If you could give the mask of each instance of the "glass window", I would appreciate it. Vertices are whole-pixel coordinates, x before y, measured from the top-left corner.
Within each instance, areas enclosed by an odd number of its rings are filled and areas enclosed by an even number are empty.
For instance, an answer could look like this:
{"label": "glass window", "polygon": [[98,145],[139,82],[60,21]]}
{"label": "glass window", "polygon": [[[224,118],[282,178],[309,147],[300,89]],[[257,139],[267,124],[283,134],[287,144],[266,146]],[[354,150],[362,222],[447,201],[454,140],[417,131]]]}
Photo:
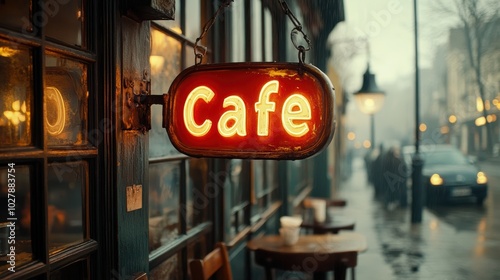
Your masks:
{"label": "glass window", "polygon": [[149,169],[149,246],[150,252],[174,240],[178,236],[180,227],[179,221],[180,211],[180,201],[179,194],[181,175],[181,170],[180,165],[183,161],[176,161],[172,162],[165,162],[150,164]]}
{"label": "glass window", "polygon": [[24,46],[0,40],[0,80],[0,94],[2,102],[0,102],[0,144],[2,147],[15,146],[27,146],[32,144],[32,126],[31,115],[32,111],[33,89],[32,57],[30,49]]}
{"label": "glass window", "polygon": [[273,33],[272,16],[270,11],[267,7],[264,10],[264,24],[265,28],[264,35],[264,45],[265,43],[264,52],[264,61],[274,61],[273,54]]}
{"label": "glass window", "polygon": [[45,78],[46,76],[45,89],[45,105],[47,109],[46,114],[45,122],[48,135],[48,143],[51,146],[66,145],[87,145],[86,134],[88,118],[88,99],[87,76],[87,67],[85,64],[72,60],[55,56],[51,54],[47,54],[46,59]]}
{"label": "glass window", "polygon": [[78,243],[83,241],[85,237],[84,232],[83,207],[84,203],[83,193],[86,188],[88,168],[86,162],[67,162],[63,163],[57,163],[49,164],[48,175],[48,215],[49,249],[52,254],[72,244]]}
{"label": "glass window", "polygon": [[245,22],[244,1],[237,1],[232,4],[229,8],[231,12],[231,28],[228,30],[231,30],[230,41],[230,45],[229,49],[231,50],[230,55],[231,55],[230,60],[232,62],[241,62],[245,61]]}
{"label": "glass window", "polygon": [[[96,128],[100,114],[95,106],[88,106],[95,95],[88,88],[98,88],[97,81],[88,81],[88,76],[94,69],[96,54],[83,50],[76,51],[68,46],[85,47],[87,35],[95,26],[86,23],[83,18],[95,18],[91,11],[84,7],[97,7],[95,1],[73,0],[57,1],[0,0],[0,148],[3,158],[0,167],[0,199],[8,199],[3,178],[8,175],[5,167],[11,162],[16,164],[16,211],[19,215],[16,224],[16,274],[22,270],[29,271],[30,279],[67,279],[68,275],[77,276],[81,279],[89,279],[90,256],[95,256],[95,242],[81,243],[91,238],[88,224],[94,224],[93,211],[89,211],[89,193],[96,191],[100,186],[93,167],[98,165],[98,150],[87,145],[89,128]],[[11,277],[5,268],[6,260],[4,245],[6,214],[0,210],[0,278]],[[64,251],[64,260],[54,255]],[[54,152],[55,147],[64,148],[64,152]],[[95,116],[90,123],[89,115]],[[80,159],[90,160],[94,165]]]}
{"label": "glass window", "polygon": [[[181,7],[180,0],[175,0],[175,19],[173,20],[155,20],[154,22],[159,25],[163,27],[167,28],[176,33],[180,34],[184,33],[182,32],[181,23],[181,11],[182,13]],[[188,2],[198,2],[196,1],[192,1],[192,0]]]}
{"label": "glass window", "polygon": [[83,36],[82,28],[83,30],[84,17],[82,7],[82,0],[78,0],[74,1],[37,1],[41,7],[42,11],[37,12],[33,18],[35,24],[40,25],[45,25],[46,29],[46,36],[53,38],[73,46],[81,47],[85,47],[83,44]]}
{"label": "glass window", "polygon": [[[172,37],[170,37],[158,30],[152,28],[152,46],[150,59],[151,69],[151,85],[153,93],[166,93],[175,77],[181,72],[181,43]],[[152,128],[149,133],[149,152],[150,158],[160,157],[178,154],[180,153],[174,148],[169,139],[165,130],[162,126],[162,106],[151,106],[151,118]]]}
{"label": "glass window", "polygon": [[162,263],[150,271],[149,275],[149,279],[154,280],[160,280],[167,279],[176,280],[187,279],[183,276],[183,272],[180,268],[184,267],[181,263],[182,260],[181,253],[178,253]]}
{"label": "glass window", "polygon": [[200,2],[198,1],[185,1],[186,9],[186,11],[189,11],[189,18],[186,22],[186,29],[185,36],[189,39],[194,41],[195,40],[201,35],[201,21],[200,23],[201,15]]}
{"label": "glass window", "polygon": [[212,184],[208,184],[208,173],[209,173],[207,160],[203,158],[191,158],[188,160],[189,166],[187,176],[187,199],[186,212],[187,226],[188,230],[201,223],[208,220],[209,214],[208,216],[209,204],[214,197],[215,191]]}
{"label": "glass window", "polygon": [[[25,263],[33,261],[31,237],[31,212],[32,214],[30,195],[30,166],[17,165],[11,166],[5,165],[0,168],[0,202],[3,208],[0,212],[0,271],[6,271],[10,265],[6,262],[10,257],[10,246],[13,245],[8,242],[8,238],[10,234],[12,223],[14,224],[15,234],[15,254],[16,266],[20,266]],[[16,218],[16,221],[11,221],[10,218]],[[8,208],[13,208],[12,213]],[[9,191],[9,189],[14,191],[16,192]]]}
{"label": "glass window", "polygon": [[251,8],[251,19],[252,17],[251,26],[251,43],[252,61],[263,61],[262,39],[263,41],[262,30],[262,4],[260,0],[253,0]]}
{"label": "glass window", "polygon": [[4,0],[0,2],[0,24],[13,28],[23,28],[23,30],[28,30],[31,25],[29,20],[30,16],[29,14],[30,10],[30,0]]}

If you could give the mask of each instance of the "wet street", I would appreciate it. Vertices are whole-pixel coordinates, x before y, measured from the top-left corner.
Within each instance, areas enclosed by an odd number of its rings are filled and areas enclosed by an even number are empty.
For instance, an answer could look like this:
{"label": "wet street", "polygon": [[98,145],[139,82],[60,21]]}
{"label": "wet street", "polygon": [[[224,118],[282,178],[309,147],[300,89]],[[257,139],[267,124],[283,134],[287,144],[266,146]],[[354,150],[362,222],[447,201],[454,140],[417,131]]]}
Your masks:
{"label": "wet street", "polygon": [[340,187],[339,196],[348,200],[348,206],[342,211],[356,219],[356,231],[363,233],[367,236],[369,249],[359,256],[356,274],[356,279],[440,279],[444,280],[479,279],[500,279],[500,217],[496,217],[500,211],[500,162],[484,162],[480,165],[489,177],[489,194],[483,206],[477,206],[473,200],[464,200],[430,208],[424,208],[422,224],[412,225],[410,221],[411,207],[404,208],[394,207],[387,208],[373,198],[373,188],[367,184],[363,162],[357,158],[353,164],[353,176]]}

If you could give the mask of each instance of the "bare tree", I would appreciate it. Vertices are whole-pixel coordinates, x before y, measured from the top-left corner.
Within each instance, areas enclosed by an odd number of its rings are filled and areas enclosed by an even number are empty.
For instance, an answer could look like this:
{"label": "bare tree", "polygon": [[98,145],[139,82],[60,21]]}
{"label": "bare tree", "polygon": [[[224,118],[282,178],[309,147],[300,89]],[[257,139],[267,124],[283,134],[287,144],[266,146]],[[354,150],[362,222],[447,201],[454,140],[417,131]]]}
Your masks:
{"label": "bare tree", "polygon": [[[483,77],[482,67],[483,61],[487,52],[491,51],[500,39],[500,16],[499,18],[500,6],[499,1],[483,0],[485,1],[475,0],[440,0],[436,1],[432,1],[433,5],[432,10],[439,16],[445,16],[452,17],[458,20],[460,30],[463,30],[463,41],[466,58],[470,68],[473,73],[478,92],[483,104],[483,117],[487,119],[486,101],[487,99],[485,85]],[[487,151],[491,152],[493,148],[494,137],[490,123],[486,121],[487,137]]]}

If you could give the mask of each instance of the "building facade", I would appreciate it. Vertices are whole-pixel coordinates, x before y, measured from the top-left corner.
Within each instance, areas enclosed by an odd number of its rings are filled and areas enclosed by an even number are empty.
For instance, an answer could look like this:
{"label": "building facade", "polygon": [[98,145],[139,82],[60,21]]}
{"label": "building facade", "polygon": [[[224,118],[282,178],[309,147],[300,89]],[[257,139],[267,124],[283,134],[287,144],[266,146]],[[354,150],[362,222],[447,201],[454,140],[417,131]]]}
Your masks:
{"label": "building facade", "polygon": [[[310,159],[292,161],[250,160],[215,158],[192,158],[178,152],[172,145],[162,124],[162,106],[153,105],[149,112],[136,109],[133,97],[139,94],[161,94],[166,92],[174,78],[184,69],[194,64],[196,38],[203,37],[198,44],[208,47],[201,63],[260,61],[297,62],[297,51],[290,40],[290,32],[294,26],[283,11],[280,1],[260,0],[237,0],[222,8],[210,28],[205,29],[223,1],[141,0],[115,1],[52,0],[48,1],[0,1],[0,111],[0,180],[2,240],[0,274],[1,279],[146,279],[189,279],[188,264],[190,259],[203,257],[220,240],[229,246],[233,273],[249,279],[260,279],[264,272],[254,265],[251,254],[245,247],[246,241],[256,234],[277,232],[280,215],[295,213],[306,195],[333,197],[327,171],[332,163],[327,150]],[[312,49],[306,55],[306,61],[314,64],[325,72],[329,54],[325,44],[328,34],[343,17],[343,1],[301,1],[286,1],[312,41]],[[150,118],[151,129],[143,124]],[[8,243],[9,236],[16,244]]]}

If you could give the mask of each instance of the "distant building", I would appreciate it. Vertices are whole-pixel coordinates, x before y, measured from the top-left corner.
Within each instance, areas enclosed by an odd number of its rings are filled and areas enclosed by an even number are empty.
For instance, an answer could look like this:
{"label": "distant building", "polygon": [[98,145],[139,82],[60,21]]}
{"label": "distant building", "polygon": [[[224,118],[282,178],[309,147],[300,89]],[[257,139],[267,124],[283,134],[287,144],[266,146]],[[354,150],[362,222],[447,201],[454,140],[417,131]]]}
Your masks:
{"label": "distant building", "polygon": [[[498,155],[500,132],[499,117],[500,111],[500,18],[496,18],[485,25],[490,27],[485,29],[482,36],[477,40],[471,40],[469,46],[467,41],[464,27],[450,29],[448,42],[447,65],[447,92],[446,101],[447,115],[442,122],[448,131],[450,141],[455,143],[466,153],[480,155],[487,150],[487,130],[486,123],[490,123],[493,151]],[[484,104],[481,98],[479,85],[476,71],[480,71],[480,76],[484,89]],[[475,62],[471,63],[470,52],[474,58],[479,56],[479,64]],[[486,115],[482,111],[486,109]],[[480,65],[474,68],[473,65]]]}

